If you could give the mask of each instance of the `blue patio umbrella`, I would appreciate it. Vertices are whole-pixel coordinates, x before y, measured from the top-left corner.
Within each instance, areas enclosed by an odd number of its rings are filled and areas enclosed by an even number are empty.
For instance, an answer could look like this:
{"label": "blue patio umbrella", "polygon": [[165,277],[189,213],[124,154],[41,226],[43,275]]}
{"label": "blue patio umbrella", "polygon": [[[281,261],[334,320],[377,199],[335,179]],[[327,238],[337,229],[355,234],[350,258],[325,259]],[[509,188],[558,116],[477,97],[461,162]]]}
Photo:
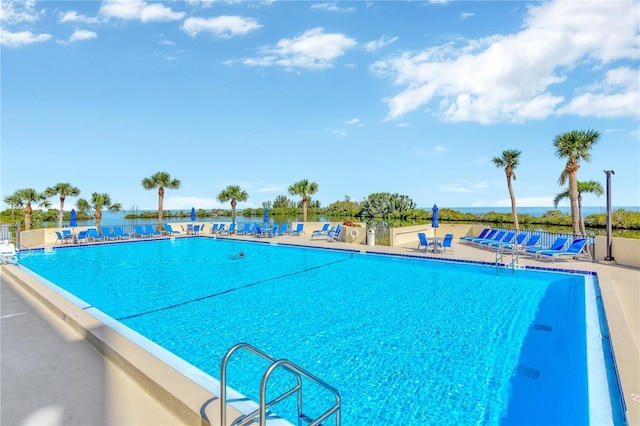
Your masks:
{"label": "blue patio umbrella", "polygon": [[436,204],[433,205],[432,211],[433,215],[432,216],[432,228],[434,228],[434,237],[436,237],[436,233],[435,228],[436,230],[439,226],[438,219],[438,210],[439,210]]}
{"label": "blue patio umbrella", "polygon": [[265,208],[264,212],[264,216],[263,221],[264,223],[268,223],[269,221],[269,209],[267,208]]}
{"label": "blue patio umbrella", "polygon": [[75,209],[72,209],[70,215],[70,221],[69,225],[70,227],[74,227],[78,226],[77,224],[76,213]]}
{"label": "blue patio umbrella", "polygon": [[192,207],[191,212],[191,220],[192,222],[196,220],[196,212],[194,207]]}

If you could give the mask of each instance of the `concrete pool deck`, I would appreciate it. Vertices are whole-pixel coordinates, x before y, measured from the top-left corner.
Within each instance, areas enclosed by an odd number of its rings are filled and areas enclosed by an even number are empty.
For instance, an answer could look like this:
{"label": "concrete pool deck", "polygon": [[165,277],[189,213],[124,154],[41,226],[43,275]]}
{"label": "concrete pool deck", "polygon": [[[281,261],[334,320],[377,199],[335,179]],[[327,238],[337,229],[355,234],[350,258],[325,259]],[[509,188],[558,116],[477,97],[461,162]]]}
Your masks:
{"label": "concrete pool deck", "polygon": [[[0,349],[1,353],[0,386],[1,395],[0,424],[46,425],[50,424],[159,425],[202,424],[217,424],[219,405],[212,395],[168,366],[53,292],[14,266],[3,266],[1,276]],[[640,403],[632,396],[640,394],[640,270],[614,265],[584,261],[542,261],[521,256],[519,265],[597,272],[630,425],[640,425]],[[304,236],[283,236],[272,239],[257,239],[253,237],[232,237],[252,241],[336,248],[490,262],[495,262],[495,253],[455,242],[453,254],[434,253],[415,250],[416,243],[398,247],[369,246],[313,240]]]}

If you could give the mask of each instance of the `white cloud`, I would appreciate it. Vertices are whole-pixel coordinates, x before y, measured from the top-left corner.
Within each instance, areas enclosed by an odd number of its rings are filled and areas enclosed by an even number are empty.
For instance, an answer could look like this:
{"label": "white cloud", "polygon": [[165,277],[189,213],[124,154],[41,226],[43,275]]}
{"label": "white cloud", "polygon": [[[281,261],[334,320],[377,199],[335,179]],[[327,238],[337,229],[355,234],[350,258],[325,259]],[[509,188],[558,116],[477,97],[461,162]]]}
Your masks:
{"label": "white cloud", "polygon": [[52,36],[49,34],[34,34],[30,31],[12,32],[0,29],[0,44],[10,47],[20,47],[36,43],[44,42],[50,40]]}
{"label": "white cloud", "polygon": [[259,29],[263,26],[259,24],[254,19],[237,16],[220,16],[211,18],[187,18],[181,27],[181,29],[194,38],[201,32],[208,32],[218,37],[227,38],[239,35],[244,35],[252,31]]}
{"label": "white cloud", "polygon": [[354,125],[358,127],[364,127],[364,123],[359,120],[360,119],[354,118],[345,121],[345,124],[352,125]]}
{"label": "white cloud", "polygon": [[468,193],[471,192],[471,189],[463,187],[458,184],[451,184],[447,185],[441,185],[440,188],[440,192],[444,192]]}
{"label": "white cloud", "polygon": [[274,48],[262,48],[262,56],[243,60],[244,64],[250,66],[278,66],[290,69],[294,68],[313,69],[324,69],[332,67],[336,59],[344,55],[347,50],[353,48],[356,44],[355,40],[340,33],[324,33],[323,28],[316,28],[304,32],[301,36],[291,39],[281,39]]}
{"label": "white cloud", "polygon": [[396,36],[390,39],[386,39],[386,38],[387,37],[383,36],[381,38],[375,41],[371,41],[366,43],[364,46],[365,50],[369,52],[373,52],[378,50],[398,40],[400,38]]}
{"label": "white cloud", "polygon": [[97,37],[97,35],[95,32],[86,30],[75,30],[69,39],[69,43],[73,43],[73,42],[86,40],[93,39]]}
{"label": "white cloud", "polygon": [[19,1],[5,1],[0,2],[0,22],[6,25],[22,24],[27,23],[35,23],[39,18],[39,14],[35,9],[35,0]]}
{"label": "white cloud", "polygon": [[328,2],[326,3],[315,3],[311,5],[311,10],[322,10],[332,12],[344,13],[348,13],[355,12],[357,9],[354,7],[339,7],[336,3]]}
{"label": "white cloud", "polygon": [[100,20],[94,17],[88,17],[84,15],[79,14],[75,11],[68,11],[60,15],[59,22],[62,23],[75,23],[77,22],[89,24],[95,24],[100,22]]}
{"label": "white cloud", "polygon": [[465,12],[464,12],[460,14],[460,19],[465,20],[474,16],[475,16],[475,13]]}
{"label": "white cloud", "polygon": [[[398,94],[386,100],[389,108],[387,119],[395,119],[437,100],[435,115],[446,121],[474,121],[484,123],[504,121],[519,122],[531,119],[540,119],[556,113],[595,114],[595,108],[589,109],[586,102],[596,102],[599,116],[628,115],[634,102],[637,114],[637,91],[627,86],[605,93],[581,93],[575,99],[567,101],[562,90],[571,72],[579,66],[596,76],[604,66],[618,60],[636,60],[640,55],[637,45],[637,2],[617,2],[585,1],[581,2],[551,2],[529,8],[520,32],[510,35],[499,35],[477,40],[468,40],[464,46],[446,45],[428,48],[420,52],[406,52],[387,60],[376,62],[371,68],[380,75],[392,77],[397,85],[403,87]],[[608,81],[614,81],[616,76],[610,76]]]}
{"label": "white cloud", "polygon": [[139,20],[144,23],[151,22],[160,22],[181,20],[185,14],[184,12],[175,12],[170,8],[158,3],[149,4],[141,0],[106,0],[100,8],[100,14],[108,18],[116,18],[132,20]]}

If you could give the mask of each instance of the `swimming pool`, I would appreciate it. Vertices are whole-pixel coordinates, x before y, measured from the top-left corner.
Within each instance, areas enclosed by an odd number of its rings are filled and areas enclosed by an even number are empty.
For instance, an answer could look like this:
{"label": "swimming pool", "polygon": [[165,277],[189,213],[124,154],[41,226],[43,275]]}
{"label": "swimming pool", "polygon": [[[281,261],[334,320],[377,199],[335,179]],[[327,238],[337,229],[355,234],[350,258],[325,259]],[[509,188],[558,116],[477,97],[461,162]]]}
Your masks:
{"label": "swimming pool", "polygon": [[[604,364],[605,354],[598,343],[599,329],[593,276],[502,269],[415,259],[204,238],[193,238],[63,249],[20,256],[21,264],[216,378],[223,355],[233,345],[243,340],[278,358],[289,359],[341,390],[343,424],[577,424],[614,424]],[[255,400],[264,365],[254,360],[241,358],[230,366],[230,385]],[[325,410],[323,395],[311,393],[309,397],[320,401],[311,410]],[[287,404],[275,411],[291,420]],[[241,250],[247,254],[242,258],[233,257]],[[277,378],[275,388],[286,378]]]}

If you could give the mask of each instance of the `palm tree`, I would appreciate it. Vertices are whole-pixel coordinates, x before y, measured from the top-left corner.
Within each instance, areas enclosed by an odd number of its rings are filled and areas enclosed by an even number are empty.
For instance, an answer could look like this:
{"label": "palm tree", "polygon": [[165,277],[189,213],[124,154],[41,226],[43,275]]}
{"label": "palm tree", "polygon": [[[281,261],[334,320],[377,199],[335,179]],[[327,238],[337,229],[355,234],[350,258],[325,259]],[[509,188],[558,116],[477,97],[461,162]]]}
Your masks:
{"label": "palm tree", "polygon": [[520,150],[504,150],[501,157],[493,157],[492,162],[499,168],[504,168],[506,176],[507,184],[510,197],[515,230],[519,233],[519,225],[516,204],[516,200],[514,195],[511,181],[516,179],[515,170],[519,163]]}
{"label": "palm tree", "polygon": [[[582,236],[586,236],[586,231],[582,206],[582,193],[588,193],[600,196],[604,194],[604,190],[600,182],[596,181],[588,181],[584,182],[578,181],[577,184],[578,198],[577,196],[578,204],[578,209],[580,221],[580,225]],[[556,195],[553,202],[556,209],[560,201],[569,197],[569,191],[568,188],[566,190]]]}
{"label": "palm tree", "polygon": [[67,196],[71,196],[75,197],[80,194],[80,190],[69,183],[59,183],[54,186],[46,188],[44,194],[48,197],[52,197],[58,195],[60,200],[59,219],[59,227],[62,229],[63,225],[64,203]]}
{"label": "palm tree", "polygon": [[17,190],[14,194],[20,202],[17,204],[21,206],[25,206],[24,210],[25,218],[25,230],[30,230],[31,226],[31,219],[32,209],[31,204],[36,204],[40,207],[49,207],[51,203],[47,200],[47,196],[43,193],[39,192],[32,188],[23,189]]}
{"label": "palm tree", "polygon": [[163,207],[163,203],[165,188],[170,189],[179,189],[181,182],[177,179],[172,179],[170,175],[166,172],[158,172],[148,178],[144,178],[142,182],[143,187],[147,190],[158,188],[158,227],[162,227]]}
{"label": "palm tree", "polygon": [[102,209],[106,207],[108,211],[120,211],[122,207],[120,203],[112,203],[110,196],[106,193],[99,194],[101,193],[93,192],[90,202],[82,198],[77,201],[77,206],[79,210],[85,212],[91,209],[95,210],[94,211],[95,224],[98,229],[101,225],[102,213]]}
{"label": "palm tree", "polygon": [[243,202],[248,201],[248,195],[246,191],[242,190],[239,186],[235,185],[230,185],[218,194],[217,199],[219,202],[224,203],[231,200],[232,218],[232,223],[235,223],[236,215],[236,206],[238,201]]}
{"label": "palm tree", "polygon": [[577,131],[575,130],[558,135],[554,139],[553,144],[556,149],[556,155],[560,158],[566,158],[567,161],[564,170],[559,179],[559,184],[564,185],[568,178],[568,188],[571,210],[573,236],[577,237],[580,232],[579,226],[578,203],[577,172],[580,166],[580,161],[583,160],[587,162],[591,161],[591,156],[590,151],[597,142],[601,134],[595,130]]}
{"label": "palm tree", "polygon": [[3,201],[8,205],[10,206],[11,212],[11,218],[12,222],[15,222],[15,208],[17,207],[21,207],[22,203],[21,199],[17,196],[17,193],[14,193],[5,197]]}
{"label": "palm tree", "polygon": [[301,198],[303,210],[303,222],[306,222],[307,218],[307,204],[309,199],[309,195],[312,195],[316,193],[318,189],[318,185],[315,183],[310,183],[306,178],[300,181],[295,183],[288,188],[289,194],[294,195],[299,195]]}

